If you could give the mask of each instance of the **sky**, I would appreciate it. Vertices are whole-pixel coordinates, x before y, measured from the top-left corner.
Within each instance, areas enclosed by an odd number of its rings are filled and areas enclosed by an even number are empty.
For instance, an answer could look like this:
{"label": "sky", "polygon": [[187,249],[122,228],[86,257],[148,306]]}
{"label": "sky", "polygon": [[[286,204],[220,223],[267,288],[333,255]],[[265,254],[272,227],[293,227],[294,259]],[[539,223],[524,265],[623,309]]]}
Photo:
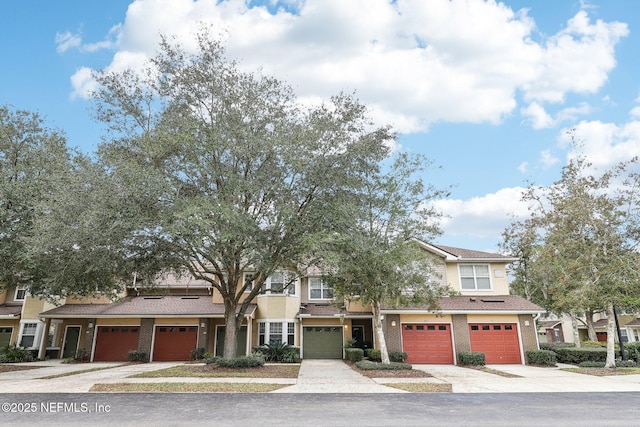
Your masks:
{"label": "sky", "polygon": [[[262,72],[288,82],[302,100],[314,103],[341,92],[354,93],[368,108],[377,125],[391,125],[398,133],[396,149],[426,155],[435,166],[425,172],[422,179],[438,188],[451,190],[448,197],[432,203],[444,216],[441,223],[444,233],[433,243],[496,252],[504,229],[512,219],[527,215],[527,208],[520,200],[521,191],[530,183],[546,186],[557,180],[568,159],[580,154],[602,169],[640,154],[640,1],[631,0],[342,0],[67,0],[63,2],[23,0],[3,3],[0,18],[0,105],[41,113],[49,127],[65,131],[69,145],[93,154],[104,131],[92,118],[88,93],[95,87],[90,70],[137,68],[156,53],[160,34],[175,36],[187,42],[204,21],[223,34],[228,54],[245,70]],[[567,143],[569,130],[580,143],[580,148]]]}

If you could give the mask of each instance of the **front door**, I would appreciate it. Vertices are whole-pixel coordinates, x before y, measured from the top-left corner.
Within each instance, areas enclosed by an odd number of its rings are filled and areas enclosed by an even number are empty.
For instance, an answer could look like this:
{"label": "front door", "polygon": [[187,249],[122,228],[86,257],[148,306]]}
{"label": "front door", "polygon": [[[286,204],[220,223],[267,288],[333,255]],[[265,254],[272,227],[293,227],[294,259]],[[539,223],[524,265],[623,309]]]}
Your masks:
{"label": "front door", "polygon": [[[236,356],[242,356],[246,355],[247,331],[247,326],[241,326],[237,337],[236,352]],[[217,325],[216,342],[215,356],[222,357],[224,352],[224,344],[226,332],[226,325]]]}
{"label": "front door", "polygon": [[365,347],[364,346],[364,327],[362,326],[353,326],[352,329],[352,338],[355,342],[354,343],[354,347],[361,348]]}
{"label": "front door", "polygon": [[8,345],[9,345],[13,330],[13,328],[11,327],[0,327],[0,348],[4,347]]}
{"label": "front door", "polygon": [[65,332],[64,342],[63,347],[62,358],[75,358],[77,352],[80,334],[81,326],[67,326]]}

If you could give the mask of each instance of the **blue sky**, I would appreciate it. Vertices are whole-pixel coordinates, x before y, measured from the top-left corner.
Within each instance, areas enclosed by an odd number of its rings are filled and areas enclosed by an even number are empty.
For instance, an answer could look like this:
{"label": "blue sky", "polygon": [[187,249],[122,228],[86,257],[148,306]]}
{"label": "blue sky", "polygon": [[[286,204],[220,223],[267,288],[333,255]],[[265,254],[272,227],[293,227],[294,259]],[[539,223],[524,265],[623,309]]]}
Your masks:
{"label": "blue sky", "polygon": [[601,169],[640,154],[640,2],[633,0],[512,0],[500,2],[475,0],[286,0],[282,1],[204,0],[67,0],[63,2],[23,0],[4,4],[0,20],[1,54],[0,103],[41,113],[49,125],[66,131],[70,144],[91,153],[100,140],[101,128],[91,120],[86,92],[92,88],[90,69],[136,67],[154,53],[160,32],[188,39],[203,20],[226,32],[228,52],[250,71],[259,68],[290,83],[301,98],[311,103],[342,91],[353,92],[370,107],[372,117],[380,124],[392,124],[400,134],[397,148],[425,154],[442,168],[428,172],[424,178],[438,187],[452,186],[450,198],[436,202],[436,207],[448,216],[442,223],[445,233],[438,243],[481,250],[495,250],[511,214],[526,215],[526,208],[519,200],[519,193],[528,181],[546,185],[556,180],[567,158],[576,154],[566,143],[566,131],[573,128],[583,144],[582,152]]}

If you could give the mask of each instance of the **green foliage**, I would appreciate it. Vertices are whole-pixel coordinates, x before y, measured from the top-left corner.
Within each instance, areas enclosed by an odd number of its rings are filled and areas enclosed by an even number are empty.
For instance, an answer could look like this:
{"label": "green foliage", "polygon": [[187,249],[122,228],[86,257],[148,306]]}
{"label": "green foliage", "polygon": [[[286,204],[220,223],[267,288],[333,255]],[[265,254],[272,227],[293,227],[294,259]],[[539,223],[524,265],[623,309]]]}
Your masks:
{"label": "green foliage", "polygon": [[381,354],[381,350],[379,349],[375,349],[371,348],[366,350],[366,354],[367,358],[371,361],[377,362],[381,362],[382,361]]}
{"label": "green foliage", "polygon": [[89,360],[89,353],[86,349],[82,348],[79,348],[76,353],[74,360],[78,362],[88,362]]}
{"label": "green foliage", "polygon": [[583,361],[578,364],[579,367],[584,368],[604,368],[606,362],[602,361]]}
{"label": "green foliage", "polygon": [[486,363],[485,354],[482,352],[458,352],[458,364],[462,366],[484,366]]}
{"label": "green foliage", "polygon": [[621,367],[619,368],[626,367],[633,368],[638,366],[638,364],[633,360],[626,360],[624,361],[620,359],[617,359],[616,362],[616,367]]}
{"label": "green foliage", "polygon": [[580,348],[560,348],[555,350],[557,357],[557,361],[561,363],[575,364],[577,365],[583,362],[605,362],[607,355],[607,350],[601,347],[588,347],[586,348],[582,347]]}
{"label": "green foliage", "polygon": [[228,368],[240,369],[245,368],[255,368],[264,366],[265,361],[262,357],[248,356],[242,356],[231,359],[218,358],[216,363],[219,367]]}
{"label": "green foliage", "polygon": [[8,345],[0,349],[0,363],[13,363],[30,362],[34,360],[31,351],[14,345]]}
{"label": "green foliage", "polygon": [[556,353],[550,350],[531,350],[526,352],[526,356],[528,363],[533,365],[550,366],[555,366],[557,361]]}
{"label": "green foliage", "polygon": [[360,369],[365,370],[409,370],[413,369],[411,364],[402,363],[396,362],[388,363],[390,364],[363,360],[355,363],[355,365]]}
{"label": "green foliage", "polygon": [[389,352],[389,357],[391,362],[397,362],[404,363],[408,357],[408,354],[405,352],[399,352],[395,351],[393,352]]}
{"label": "green foliage", "polygon": [[635,360],[638,363],[640,363],[640,341],[635,341],[633,342],[629,342],[624,344],[624,350],[625,348],[627,358],[631,360]]}
{"label": "green foliage", "polygon": [[346,359],[352,362],[358,362],[364,359],[364,353],[363,349],[357,348],[345,348],[345,355]]}
{"label": "green foliage", "polygon": [[260,353],[265,360],[271,362],[275,362],[296,363],[300,361],[299,348],[283,342],[273,342],[264,345],[255,347],[254,351]]}
{"label": "green foliage", "polygon": [[563,348],[575,347],[575,343],[540,343],[540,345],[539,346],[541,350],[545,350],[554,351],[554,353],[556,349]]}
{"label": "green foliage", "polygon": [[132,350],[128,352],[128,360],[132,362],[148,362],[148,358],[147,353],[141,350]]}
{"label": "green foliage", "polygon": [[349,348],[353,348],[356,342],[356,339],[352,338],[347,338],[344,343],[344,347],[345,349]]}
{"label": "green foliage", "polygon": [[581,341],[581,346],[586,347],[601,347],[605,348],[607,346],[607,342],[594,341],[584,340],[586,341]]}
{"label": "green foliage", "polygon": [[206,349],[201,347],[199,348],[195,348],[190,351],[190,360],[194,361],[197,360],[203,360],[206,352]]}
{"label": "green foliage", "polygon": [[211,356],[204,359],[205,364],[217,364],[217,363],[221,358],[217,356]]}

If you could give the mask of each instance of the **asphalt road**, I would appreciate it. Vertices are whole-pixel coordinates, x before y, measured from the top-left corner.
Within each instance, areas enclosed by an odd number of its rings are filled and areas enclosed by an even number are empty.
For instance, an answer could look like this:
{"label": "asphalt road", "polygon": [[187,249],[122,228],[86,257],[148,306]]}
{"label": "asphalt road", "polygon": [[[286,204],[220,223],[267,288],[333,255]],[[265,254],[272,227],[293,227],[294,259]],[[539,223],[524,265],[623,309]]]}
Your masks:
{"label": "asphalt road", "polygon": [[0,425],[95,426],[111,425],[126,426],[199,426],[323,426],[466,426],[588,426],[637,425],[640,419],[640,392],[622,392],[618,393],[570,393],[452,394],[445,393],[401,394],[218,394],[211,393],[181,394],[158,393],[112,394],[91,393],[85,394],[0,394]]}

